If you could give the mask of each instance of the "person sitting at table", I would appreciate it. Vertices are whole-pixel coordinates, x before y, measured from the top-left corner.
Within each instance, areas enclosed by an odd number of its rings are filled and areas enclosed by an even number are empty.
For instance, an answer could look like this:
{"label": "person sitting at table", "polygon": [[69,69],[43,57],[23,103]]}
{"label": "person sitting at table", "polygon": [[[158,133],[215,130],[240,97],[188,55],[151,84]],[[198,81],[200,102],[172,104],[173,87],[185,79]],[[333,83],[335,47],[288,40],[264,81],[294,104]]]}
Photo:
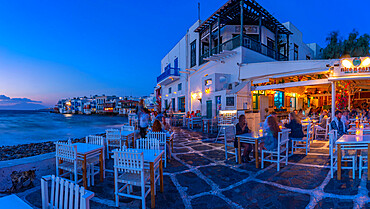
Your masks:
{"label": "person sitting at table", "polygon": [[346,127],[347,130],[349,127],[350,122],[349,117],[349,110],[345,110],[342,115],[341,119],[342,123],[343,121]]}
{"label": "person sitting at table", "polygon": [[190,115],[191,117],[195,117],[195,114],[193,110]]}
{"label": "person sitting at table", "polygon": [[326,129],[326,123],[328,116],[327,117],[328,113],[328,112],[327,110],[323,110],[320,117],[320,123],[317,125],[324,129]]}
{"label": "person sitting at table", "polygon": [[[236,135],[244,134],[245,133],[249,133],[250,131],[247,125],[245,115],[240,115],[239,117],[239,121],[236,125]],[[242,158],[242,162],[248,162],[251,160],[249,156],[253,148],[254,147],[250,144],[246,143],[240,143],[243,148],[244,148]],[[238,148],[238,144],[236,139],[235,137],[234,143],[234,147],[237,148]]]}
{"label": "person sitting at table", "polygon": [[278,133],[281,131],[277,122],[273,117],[269,117],[267,120],[268,128],[265,132],[266,133],[261,142],[260,147],[262,149],[268,150],[270,151],[275,150],[277,149],[278,141]]}
{"label": "person sitting at table", "polygon": [[277,115],[277,113],[275,112],[271,112],[271,114],[267,116],[265,120],[263,125],[263,129],[266,130],[268,129],[268,122],[267,122],[269,117],[273,117],[276,121],[278,120]]}
{"label": "person sitting at table", "polygon": [[301,109],[299,109],[298,114],[299,115],[297,115],[300,120],[302,120],[304,116],[303,114],[303,110]]}
{"label": "person sitting at table", "polygon": [[162,125],[164,130],[166,131],[170,131],[171,129],[171,128],[170,124],[166,122],[166,118],[164,116],[162,119]]}
{"label": "person sitting at table", "polygon": [[337,110],[336,112],[335,110],[335,115],[330,124],[331,129],[337,130],[337,139],[346,133],[346,128],[345,123],[341,120],[342,114],[343,113],[339,110]]}
{"label": "person sitting at table", "polygon": [[292,142],[292,139],[301,139],[304,137],[303,128],[301,122],[301,121],[298,117],[294,112],[291,112],[289,115],[289,123],[284,125],[286,128],[291,129],[289,136],[289,142],[290,146]]}
{"label": "person sitting at table", "polygon": [[152,132],[162,132],[162,126],[159,120],[156,119],[153,124],[152,128]]}

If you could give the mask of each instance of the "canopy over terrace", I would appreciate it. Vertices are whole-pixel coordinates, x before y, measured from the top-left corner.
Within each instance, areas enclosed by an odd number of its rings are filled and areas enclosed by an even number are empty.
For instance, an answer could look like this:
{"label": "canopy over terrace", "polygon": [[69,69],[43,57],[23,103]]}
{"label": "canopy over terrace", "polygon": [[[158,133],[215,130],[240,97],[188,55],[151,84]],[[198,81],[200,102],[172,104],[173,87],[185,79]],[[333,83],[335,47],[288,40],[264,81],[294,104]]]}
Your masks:
{"label": "canopy over terrace", "polygon": [[[336,107],[341,109],[353,107],[359,106],[359,102],[366,103],[370,102],[370,58],[365,57],[361,58],[353,58],[338,60],[312,60],[279,62],[257,63],[242,65],[240,73],[240,79],[246,81],[251,81],[251,88],[257,96],[262,95],[269,97],[268,102],[268,109],[279,104],[276,92],[281,93],[281,107],[291,110],[300,107],[314,103],[318,106],[331,106],[331,111],[333,115]],[[260,111],[265,108],[259,107]],[[339,98],[336,105],[336,98]]]}

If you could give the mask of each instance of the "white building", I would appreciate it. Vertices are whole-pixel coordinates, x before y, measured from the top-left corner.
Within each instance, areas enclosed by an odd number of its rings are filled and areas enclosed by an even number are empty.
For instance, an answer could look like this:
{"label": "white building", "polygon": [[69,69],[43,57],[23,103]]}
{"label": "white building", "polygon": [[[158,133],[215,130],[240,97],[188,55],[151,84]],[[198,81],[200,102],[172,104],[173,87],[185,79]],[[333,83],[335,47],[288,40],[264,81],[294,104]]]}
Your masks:
{"label": "white building", "polygon": [[[161,74],[157,79],[156,96],[161,102],[161,109],[170,108],[177,112],[193,111],[200,110],[203,116],[212,117],[216,116],[219,110],[236,109],[252,109],[251,81],[241,77],[242,73],[252,77],[260,73],[255,70],[244,67],[257,63],[281,63],[290,60],[305,60],[315,58],[315,52],[302,41],[302,34],[291,22],[281,23],[255,1],[251,0],[240,1],[236,0],[229,0],[205,21],[198,21],[188,29],[185,35],[161,61]],[[243,33],[240,32],[243,27]]]}

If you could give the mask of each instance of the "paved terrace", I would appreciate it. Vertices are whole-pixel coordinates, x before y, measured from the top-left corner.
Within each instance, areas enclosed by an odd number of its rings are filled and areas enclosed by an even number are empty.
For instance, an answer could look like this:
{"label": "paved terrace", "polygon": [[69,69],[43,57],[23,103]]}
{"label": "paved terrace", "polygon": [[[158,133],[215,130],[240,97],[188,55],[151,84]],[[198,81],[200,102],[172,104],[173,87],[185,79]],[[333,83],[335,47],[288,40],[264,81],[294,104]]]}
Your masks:
{"label": "paved terrace", "polygon": [[[358,177],[354,180],[350,178],[352,172],[347,170],[343,172],[341,181],[336,180],[336,173],[333,179],[330,178],[330,164],[328,152],[328,143],[324,141],[316,141],[312,144],[310,153],[306,156],[298,153],[289,158],[288,166],[283,165],[281,171],[277,173],[275,164],[269,164],[263,169],[256,169],[254,161],[239,165],[235,163],[235,156],[225,161],[224,148],[223,144],[210,143],[212,136],[208,136],[201,133],[177,128],[175,130],[174,151],[172,160],[168,164],[164,171],[164,193],[158,192],[156,196],[156,208],[290,208],[370,208],[370,200],[369,196],[370,184],[366,179],[366,172],[360,180]],[[104,182],[96,181],[96,185],[88,189],[96,193],[91,203],[91,208],[115,208],[113,191],[114,186],[112,173],[107,173],[107,177]],[[40,187],[36,187],[18,195],[36,207],[41,207]],[[140,208],[140,201],[130,199],[120,198],[120,208]],[[112,168],[112,161],[107,161],[108,170]],[[148,209],[150,206],[150,195],[146,199]]]}

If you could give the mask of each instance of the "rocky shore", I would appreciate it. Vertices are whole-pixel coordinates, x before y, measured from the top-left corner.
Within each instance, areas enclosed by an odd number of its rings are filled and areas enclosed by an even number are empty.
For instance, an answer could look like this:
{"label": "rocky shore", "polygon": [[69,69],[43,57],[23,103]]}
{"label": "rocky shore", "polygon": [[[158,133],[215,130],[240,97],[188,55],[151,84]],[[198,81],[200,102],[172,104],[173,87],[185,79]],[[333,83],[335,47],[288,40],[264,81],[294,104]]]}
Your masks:
{"label": "rocky shore", "polygon": [[[0,161],[5,161],[9,160],[22,158],[27,157],[53,152],[55,152],[55,147],[54,142],[56,141],[46,141],[48,142],[35,143],[25,144],[10,146],[4,146],[0,147]],[[78,138],[74,139],[71,139],[72,143],[81,142],[85,143],[85,138]],[[103,134],[98,134],[101,135],[105,135]]]}

